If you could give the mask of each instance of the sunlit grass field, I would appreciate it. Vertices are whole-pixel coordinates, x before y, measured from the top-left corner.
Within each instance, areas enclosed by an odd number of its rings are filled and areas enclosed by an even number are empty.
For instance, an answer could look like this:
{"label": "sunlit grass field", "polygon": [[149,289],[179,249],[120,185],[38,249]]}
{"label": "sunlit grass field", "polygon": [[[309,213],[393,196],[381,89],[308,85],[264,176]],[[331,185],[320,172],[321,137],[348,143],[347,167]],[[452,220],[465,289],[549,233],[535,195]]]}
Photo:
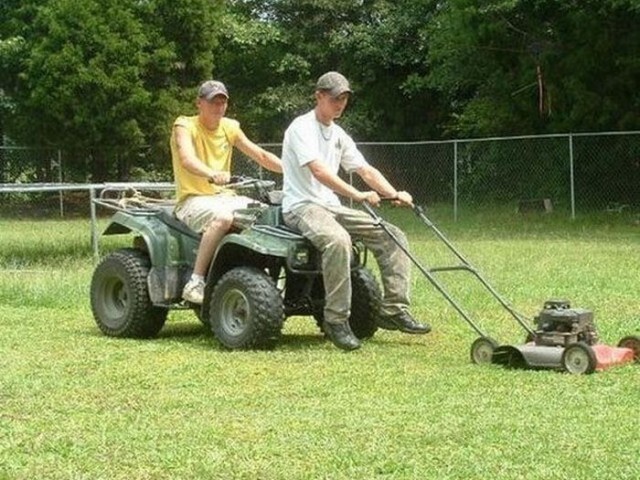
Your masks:
{"label": "sunlit grass field", "polygon": [[[587,376],[575,376],[553,371],[507,370],[497,366],[471,365],[468,350],[477,335],[415,269],[412,295],[414,316],[431,323],[434,331],[423,337],[380,331],[358,351],[344,354],[323,338],[310,318],[288,318],[281,342],[274,351],[226,351],[190,312],[173,312],[158,338],[144,341],[106,338],[94,324],[89,305],[89,285],[94,265],[88,220],[0,221],[0,479],[585,479],[636,479],[640,477],[640,437],[637,430],[640,399],[640,365],[628,365]],[[639,257],[640,227],[634,215],[603,214],[571,220],[560,214],[522,216],[508,210],[463,211],[458,222],[451,222],[451,211],[435,209],[427,213],[458,249],[519,312],[532,319],[548,298],[566,298],[575,306],[593,310],[603,341],[614,345],[623,335],[640,334]],[[469,274],[442,273],[437,277],[489,335],[503,343],[523,342],[524,332]],[[410,211],[384,211],[384,216],[406,230],[414,253],[426,267],[456,264],[456,260]],[[129,242],[125,237],[101,242],[103,252]]]}

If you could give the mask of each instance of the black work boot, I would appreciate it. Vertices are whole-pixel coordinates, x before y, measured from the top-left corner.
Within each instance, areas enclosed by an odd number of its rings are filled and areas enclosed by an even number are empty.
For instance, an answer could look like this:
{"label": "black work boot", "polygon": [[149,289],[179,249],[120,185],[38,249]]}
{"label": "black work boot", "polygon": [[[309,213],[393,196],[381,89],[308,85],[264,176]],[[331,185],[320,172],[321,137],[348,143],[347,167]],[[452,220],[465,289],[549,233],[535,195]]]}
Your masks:
{"label": "black work boot", "polygon": [[323,324],[323,329],[328,338],[331,340],[334,345],[341,349],[349,351],[360,348],[361,344],[357,337],[353,333],[347,321],[338,324],[325,322]]}
{"label": "black work boot", "polygon": [[425,334],[431,332],[431,326],[428,324],[421,324],[414,319],[408,311],[403,311],[398,314],[380,317],[377,323],[378,327],[389,330],[398,330],[405,333],[414,334]]}

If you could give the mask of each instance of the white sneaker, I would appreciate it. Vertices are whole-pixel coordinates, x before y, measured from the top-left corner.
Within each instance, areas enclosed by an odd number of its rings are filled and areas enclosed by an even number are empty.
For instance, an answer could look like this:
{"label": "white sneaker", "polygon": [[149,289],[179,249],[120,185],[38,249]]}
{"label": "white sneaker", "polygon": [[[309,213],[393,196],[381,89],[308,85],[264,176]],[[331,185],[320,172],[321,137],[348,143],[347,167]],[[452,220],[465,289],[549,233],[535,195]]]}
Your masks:
{"label": "white sneaker", "polygon": [[203,304],[205,283],[200,280],[192,280],[194,279],[188,281],[184,288],[182,293],[182,297],[185,301],[196,304]]}

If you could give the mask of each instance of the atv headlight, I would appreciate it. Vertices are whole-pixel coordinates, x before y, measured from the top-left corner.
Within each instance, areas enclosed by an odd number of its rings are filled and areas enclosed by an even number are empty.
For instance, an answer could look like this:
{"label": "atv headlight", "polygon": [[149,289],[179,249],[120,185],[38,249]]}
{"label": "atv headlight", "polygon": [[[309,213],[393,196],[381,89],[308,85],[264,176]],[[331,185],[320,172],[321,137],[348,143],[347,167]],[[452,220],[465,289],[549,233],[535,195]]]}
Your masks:
{"label": "atv headlight", "polygon": [[297,246],[292,252],[290,256],[290,264],[292,268],[299,269],[307,269],[311,268],[310,262],[311,258],[311,254],[309,248],[305,246]]}

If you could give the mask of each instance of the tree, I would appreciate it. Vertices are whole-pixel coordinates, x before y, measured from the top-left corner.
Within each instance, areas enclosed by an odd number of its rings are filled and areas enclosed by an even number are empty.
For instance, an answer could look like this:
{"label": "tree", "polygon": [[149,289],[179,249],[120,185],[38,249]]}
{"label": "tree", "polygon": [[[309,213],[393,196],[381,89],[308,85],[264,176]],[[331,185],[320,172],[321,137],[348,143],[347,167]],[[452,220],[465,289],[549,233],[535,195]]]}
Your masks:
{"label": "tree", "polygon": [[224,33],[221,39],[217,73],[232,86],[232,96],[243,105],[239,114],[246,118],[249,128],[257,132],[259,138],[280,141],[284,130],[293,117],[311,106],[313,88],[316,77],[329,70],[339,70],[352,81],[355,93],[347,114],[341,121],[359,140],[408,140],[438,135],[438,124],[446,111],[435,90],[415,87],[418,75],[428,72],[427,47],[424,41],[425,22],[436,8],[436,1],[414,0],[395,2],[384,0],[364,0],[357,2],[341,0],[235,0],[230,6]]}
{"label": "tree", "polygon": [[340,69],[339,53],[332,43],[332,35],[343,27],[344,23],[359,20],[361,12],[360,2],[349,2],[342,0],[237,0],[231,2],[216,56],[219,60],[216,72],[231,88],[232,102],[242,105],[237,114],[247,120],[242,123],[261,141],[280,141],[285,128],[296,115],[311,107],[314,81],[319,75],[330,69]]}
{"label": "tree", "polygon": [[[604,130],[640,129],[638,82],[640,67],[636,48],[640,43],[640,0],[489,0],[485,1],[389,0],[171,0],[4,0],[0,15],[0,129],[20,144],[91,150],[91,172],[87,172],[86,155],[78,156],[77,179],[123,178],[133,164],[148,169],[168,168],[168,139],[172,122],[177,114],[194,112],[195,89],[202,80],[213,77],[223,80],[231,91],[230,115],[238,118],[251,137],[262,142],[279,142],[287,125],[295,116],[313,105],[312,91],[316,77],[328,70],[339,70],[351,80],[355,93],[342,123],[358,140],[400,141],[460,136],[476,136]],[[144,144],[154,153],[142,159],[132,154]],[[111,148],[123,150],[119,162],[105,154]]]}
{"label": "tree", "polygon": [[[115,146],[126,158],[143,145],[151,143],[162,135],[162,142],[166,145],[171,118],[185,106],[186,98],[193,99],[194,84],[210,76],[213,64],[211,52],[215,41],[213,11],[220,2],[208,0],[188,0],[173,8],[168,0],[126,3],[115,0],[53,0],[43,3],[29,2],[29,22],[24,21],[27,6],[15,9],[15,30],[21,32],[26,43],[21,52],[26,54],[13,78],[12,100],[16,107],[10,118],[11,136],[27,145],[49,145],[91,152],[91,178],[96,181],[125,174],[117,171],[117,162],[106,153]],[[76,169],[81,173],[84,169],[85,154],[78,158]],[[178,25],[183,23],[184,43],[179,43]]]}
{"label": "tree", "polygon": [[408,0],[401,2],[374,0],[366,3],[367,9],[357,20],[333,33],[333,43],[339,50],[342,63],[351,73],[358,87],[356,99],[359,121],[367,126],[364,131],[371,140],[413,140],[438,137],[442,135],[441,125],[446,118],[447,108],[440,95],[423,80],[430,72],[429,58],[430,42],[427,33],[427,25],[437,10],[439,2],[430,0]]}
{"label": "tree", "polygon": [[453,0],[442,5],[430,24],[431,51],[430,58],[432,69],[427,78],[428,85],[437,89],[447,96],[452,106],[451,131],[462,136],[632,129],[640,128],[640,118],[631,114],[629,104],[638,106],[639,96],[635,79],[640,78],[640,64],[637,57],[637,46],[640,42],[640,31],[636,28],[640,19],[640,2],[628,0],[581,1],[541,0],[534,1],[500,0],[479,3],[469,0]]}

